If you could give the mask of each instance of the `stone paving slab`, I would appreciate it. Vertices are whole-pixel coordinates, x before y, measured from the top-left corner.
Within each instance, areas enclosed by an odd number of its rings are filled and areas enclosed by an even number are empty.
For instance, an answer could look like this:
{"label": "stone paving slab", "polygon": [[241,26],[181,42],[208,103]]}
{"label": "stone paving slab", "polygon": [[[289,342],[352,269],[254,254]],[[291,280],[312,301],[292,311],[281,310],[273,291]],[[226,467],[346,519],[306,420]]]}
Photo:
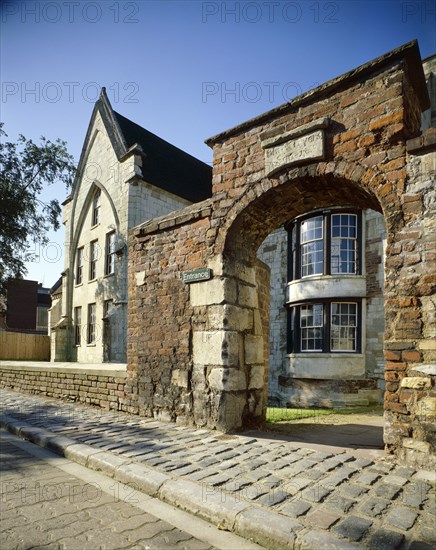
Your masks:
{"label": "stone paving slab", "polygon": [[105,473],[140,490],[198,515],[217,525],[250,539],[268,548],[399,548],[407,550],[430,547],[435,543],[435,473],[414,470],[387,459],[370,460],[356,456],[351,452],[323,452],[304,447],[298,448],[288,442],[247,435],[232,435],[201,429],[192,429],[116,412],[109,412],[82,405],[1,390],[2,426],[21,437],[54,450],[72,460]]}

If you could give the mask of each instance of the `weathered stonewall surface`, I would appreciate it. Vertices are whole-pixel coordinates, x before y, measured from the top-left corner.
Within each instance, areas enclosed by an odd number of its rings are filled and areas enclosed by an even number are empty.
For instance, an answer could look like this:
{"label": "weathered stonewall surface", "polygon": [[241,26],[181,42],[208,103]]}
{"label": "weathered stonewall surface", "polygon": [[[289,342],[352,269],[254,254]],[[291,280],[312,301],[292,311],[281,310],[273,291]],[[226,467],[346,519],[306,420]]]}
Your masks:
{"label": "weathered stonewall surface", "polygon": [[430,549],[435,542],[434,515],[435,508],[434,473],[415,469],[383,460],[375,462],[354,456],[351,452],[335,454],[321,453],[308,448],[296,448],[287,442],[265,443],[260,439],[239,435],[225,435],[205,429],[198,430],[113,412],[107,412],[77,404],[72,405],[51,399],[3,391],[1,395],[2,415],[1,424],[11,432],[57,452],[92,469],[100,470],[116,479],[195,514],[213,523],[269,548],[378,548]]}

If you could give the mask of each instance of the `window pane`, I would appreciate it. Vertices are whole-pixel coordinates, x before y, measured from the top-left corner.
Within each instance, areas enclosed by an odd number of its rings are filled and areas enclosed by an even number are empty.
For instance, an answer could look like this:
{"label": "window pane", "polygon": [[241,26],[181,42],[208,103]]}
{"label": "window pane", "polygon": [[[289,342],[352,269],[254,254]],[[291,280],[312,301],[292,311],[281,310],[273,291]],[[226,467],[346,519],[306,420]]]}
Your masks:
{"label": "window pane", "polygon": [[95,343],[95,339],[96,317],[96,304],[89,304],[88,307],[88,344],[90,344]]}
{"label": "window pane", "polygon": [[323,345],[323,304],[312,304],[308,305],[300,306],[300,321],[301,343],[301,351],[322,351]]}
{"label": "window pane", "polygon": [[95,194],[93,200],[92,221],[92,226],[96,225],[100,222],[100,218],[101,196],[101,191],[102,190],[98,189]]}
{"label": "window pane", "polygon": [[336,214],[332,216],[331,263],[331,273],[334,274],[342,273],[355,274],[357,271],[356,252],[357,248],[357,215]]}
{"label": "window pane", "polygon": [[77,248],[76,269],[76,284],[78,284],[82,283],[83,275],[83,268],[84,260],[83,247],[78,249]]}
{"label": "window pane", "polygon": [[81,307],[79,306],[80,307],[75,307],[74,312],[74,333],[75,345],[80,346],[81,344]]}
{"label": "window pane", "polygon": [[356,351],[357,347],[357,303],[331,303],[331,351]]}
{"label": "window pane", "polygon": [[302,277],[323,273],[323,241],[319,240],[301,246],[301,273]]}
{"label": "window pane", "polygon": [[115,253],[116,245],[115,232],[112,232],[106,235],[106,251],[105,274],[107,275],[115,272]]}
{"label": "window pane", "polygon": [[96,278],[97,262],[98,259],[100,254],[98,243],[98,241],[92,241],[90,244],[90,264],[89,279],[92,280]]}
{"label": "window pane", "polygon": [[301,243],[308,242],[317,239],[323,239],[323,216],[317,216],[301,222],[301,232],[300,237]]}

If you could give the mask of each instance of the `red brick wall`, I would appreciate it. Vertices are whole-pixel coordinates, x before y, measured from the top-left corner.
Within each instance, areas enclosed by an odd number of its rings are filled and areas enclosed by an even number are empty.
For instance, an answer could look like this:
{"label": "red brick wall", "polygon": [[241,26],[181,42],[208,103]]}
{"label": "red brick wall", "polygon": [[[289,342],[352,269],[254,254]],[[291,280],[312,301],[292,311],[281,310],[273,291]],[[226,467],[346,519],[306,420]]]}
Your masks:
{"label": "red brick wall", "polygon": [[173,374],[175,370],[183,372],[180,377],[190,378],[192,363],[192,331],[194,326],[204,323],[202,311],[194,312],[189,302],[189,285],[182,281],[181,272],[204,267],[207,248],[207,234],[210,227],[210,208],[207,202],[203,208],[186,209],[189,213],[169,223],[156,221],[139,230],[133,229],[129,253],[128,366],[132,395],[131,407],[136,407],[139,413],[175,420],[179,416],[185,416],[191,402],[189,382],[185,387],[174,384]]}

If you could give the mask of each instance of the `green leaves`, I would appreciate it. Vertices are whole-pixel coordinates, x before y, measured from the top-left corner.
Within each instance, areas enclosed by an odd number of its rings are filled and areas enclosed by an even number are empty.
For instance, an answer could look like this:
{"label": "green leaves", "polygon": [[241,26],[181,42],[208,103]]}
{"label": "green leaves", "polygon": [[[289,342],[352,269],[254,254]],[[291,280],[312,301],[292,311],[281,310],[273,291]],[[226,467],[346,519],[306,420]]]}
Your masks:
{"label": "green leaves", "polygon": [[58,230],[61,207],[57,198],[46,202],[41,201],[40,196],[47,184],[58,187],[62,184],[62,189],[71,187],[76,169],[73,157],[67,152],[66,143],[58,138],[54,143],[42,136],[40,145],[20,135],[16,143],[4,142],[7,135],[3,130],[3,123],[0,123],[0,295],[4,290],[8,277],[21,277],[26,274],[25,263],[33,258],[28,249],[28,238],[42,245],[48,242],[47,233],[50,228]]}

